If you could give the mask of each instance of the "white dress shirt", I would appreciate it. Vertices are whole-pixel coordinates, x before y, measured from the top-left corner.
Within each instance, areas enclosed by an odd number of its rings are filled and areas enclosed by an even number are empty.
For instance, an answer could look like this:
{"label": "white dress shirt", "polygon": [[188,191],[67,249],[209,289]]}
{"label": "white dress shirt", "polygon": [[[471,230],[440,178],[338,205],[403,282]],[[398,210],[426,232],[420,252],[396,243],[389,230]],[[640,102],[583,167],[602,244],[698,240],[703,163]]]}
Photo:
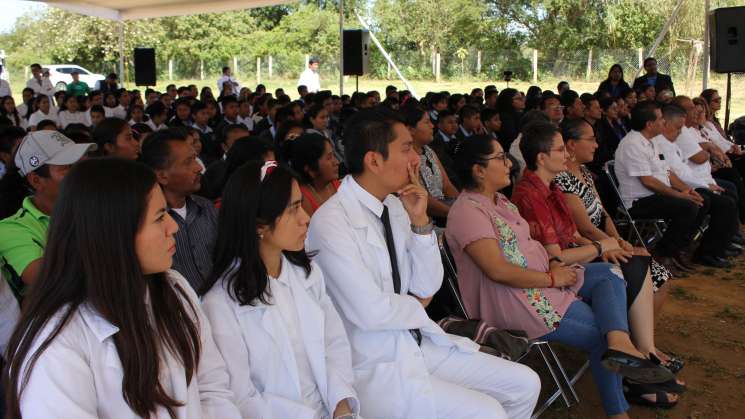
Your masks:
{"label": "white dress shirt", "polygon": [[347,399],[353,411],[358,412],[359,406],[354,389],[350,347],[340,318],[327,294],[322,272],[315,263],[311,263],[311,272],[307,276],[304,269],[291,263],[283,256],[279,278],[269,278],[269,305],[256,300],[255,305],[240,305],[231,297],[227,280],[239,267],[238,261],[219,279],[203,299],[203,308],[213,326],[212,333],[219,349],[229,368],[230,386],[234,392],[238,406],[244,418],[259,419],[282,418],[305,419],[328,418],[340,401]]}
{"label": "white dress shirt", "polygon": [[228,82],[232,83],[233,87],[233,96],[237,96],[240,90],[240,85],[238,81],[233,77],[224,75],[217,80],[217,84],[218,92],[222,92],[224,83]]}
{"label": "white dress shirt", "polygon": [[[432,296],[440,287],[444,274],[435,234],[421,235],[413,233],[410,227],[411,221],[400,200],[391,194],[382,202],[361,187],[350,174],[344,178],[338,191],[314,213],[310,224],[307,249],[319,251],[314,260],[322,267],[327,283],[327,289],[341,315],[351,344],[356,388],[364,416],[368,419],[413,418],[437,418],[435,392],[421,348],[431,344],[450,353],[477,353],[478,345],[468,339],[448,335],[428,317],[421,303],[408,293],[422,297]],[[390,259],[384,236],[384,228],[380,218],[385,204],[388,208],[401,282],[400,294],[394,292]],[[424,339],[420,348],[409,329],[419,329]]]}
{"label": "white dress shirt", "polygon": [[632,207],[633,201],[655,194],[642,184],[639,177],[644,176],[653,176],[667,186],[670,187],[669,170],[667,163],[659,158],[661,154],[652,141],[647,139],[638,131],[632,130],[621,140],[615,154],[615,172],[619,182],[619,190],[625,207]]}
{"label": "white dress shirt", "polygon": [[702,127],[701,133],[705,139],[710,141],[714,143],[723,153],[728,153],[732,147],[735,144],[724,137],[721,133],[711,121],[706,121]]}
{"label": "white dress shirt", "polygon": [[34,91],[34,96],[45,95],[49,97],[51,102],[53,99],[54,91],[54,87],[48,77],[41,77],[39,80],[34,77],[28,80],[26,86],[30,88]]}
{"label": "white dress shirt", "polygon": [[[89,304],[84,303],[74,311],[68,322],[36,361],[20,401],[20,409],[23,416],[28,418],[125,419],[139,418],[126,402],[122,393],[123,368],[113,338],[119,329],[110,323]],[[188,297],[188,301],[196,310],[201,346],[201,355],[193,376],[188,384],[183,366],[167,349],[162,348],[163,358],[160,373],[160,382],[167,394],[185,405],[173,408],[177,419],[241,419],[240,414],[233,401],[233,394],[228,388],[228,375],[223,361],[212,338],[210,324],[200,308],[198,298],[184,277],[171,269],[166,275],[172,285],[180,287]],[[34,341],[30,354],[34,353],[61,319],[61,312],[51,319]],[[151,417],[157,419],[171,419],[167,411],[162,405]],[[24,362],[22,374],[28,366],[28,357]],[[183,303],[187,305],[187,299],[182,298]]]}
{"label": "white dress shirt", "polygon": [[711,177],[711,165],[708,160],[702,163],[696,163],[690,160],[691,157],[704,150],[699,144],[707,141],[700,136],[699,132],[694,128],[686,127],[684,126],[675,143],[680,150],[683,158],[696,176],[703,178]]}
{"label": "white dress shirt", "polygon": [[318,73],[307,67],[301,74],[297,84],[297,86],[305,85],[307,88],[309,93],[315,93],[321,90],[320,77]]}
{"label": "white dress shirt", "polygon": [[152,119],[149,119],[144,123],[148,126],[155,132],[162,130],[168,129],[168,125],[161,123],[162,124],[156,126]]}
{"label": "white dress shirt", "polygon": [[685,183],[692,188],[703,188],[707,189],[711,185],[716,184],[710,173],[701,175],[695,173],[688,163],[687,159],[684,158],[680,149],[675,143],[670,141],[663,135],[658,135],[652,139],[656,149],[660,151],[673,173]]}
{"label": "white dress shirt", "polygon": [[58,124],[61,129],[65,129],[69,125],[74,123],[78,123],[90,127],[91,123],[90,116],[88,112],[84,112],[78,111],[72,112],[65,110],[58,112]]}

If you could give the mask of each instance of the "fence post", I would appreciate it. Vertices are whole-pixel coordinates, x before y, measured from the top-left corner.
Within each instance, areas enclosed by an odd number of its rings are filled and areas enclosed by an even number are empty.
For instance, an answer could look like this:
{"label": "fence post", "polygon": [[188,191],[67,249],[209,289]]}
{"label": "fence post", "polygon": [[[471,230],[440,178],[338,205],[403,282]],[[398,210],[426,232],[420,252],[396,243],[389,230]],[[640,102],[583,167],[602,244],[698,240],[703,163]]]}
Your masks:
{"label": "fence post", "polygon": [[238,77],[239,75],[239,65],[237,56],[233,56],[233,73],[235,77]]}
{"label": "fence post", "polygon": [[173,79],[173,59],[171,58],[169,58],[168,63],[168,67],[169,81],[172,81]]}
{"label": "fence post", "polygon": [[204,64],[203,59],[200,59],[200,80],[204,80]]}
{"label": "fence post", "polygon": [[441,67],[441,56],[439,52],[436,55],[435,75],[436,82],[440,83],[440,79],[441,73],[440,74]]}
{"label": "fence post", "polygon": [[436,57],[434,47],[431,51],[431,66],[433,75],[435,75],[436,71]]}
{"label": "fence post", "polygon": [[476,70],[476,74],[480,74],[481,72],[481,57],[482,59],[481,51],[479,50],[477,50],[477,57]]}
{"label": "fence post", "polygon": [[259,57],[257,57],[256,66],[256,80],[257,84],[260,84],[261,82],[261,58]]}
{"label": "fence post", "polygon": [[587,64],[586,77],[586,82],[589,82],[592,69],[592,48],[589,49]]}
{"label": "fence post", "polygon": [[533,49],[532,54],[532,80],[533,84],[537,84],[538,80],[538,51],[537,49]]}
{"label": "fence post", "polygon": [[644,60],[643,53],[643,48],[639,48],[638,51],[638,68],[642,68],[643,66],[643,58]]}
{"label": "fence post", "polygon": [[273,58],[270,54],[270,56],[268,56],[268,78],[271,80],[273,76]]}

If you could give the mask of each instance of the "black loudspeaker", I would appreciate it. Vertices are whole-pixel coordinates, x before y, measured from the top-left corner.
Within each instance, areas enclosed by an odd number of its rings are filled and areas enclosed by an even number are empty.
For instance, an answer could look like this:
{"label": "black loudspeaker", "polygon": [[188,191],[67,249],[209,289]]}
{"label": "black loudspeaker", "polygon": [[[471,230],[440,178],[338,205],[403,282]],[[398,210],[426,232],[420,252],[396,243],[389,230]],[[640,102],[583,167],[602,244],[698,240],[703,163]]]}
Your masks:
{"label": "black loudspeaker", "polygon": [[156,86],[156,74],[155,49],[151,48],[134,48],[135,85],[140,86]]}
{"label": "black loudspeaker", "polygon": [[711,68],[716,72],[722,73],[739,72],[745,72],[745,7],[729,7],[716,9],[709,13],[709,23]]}
{"label": "black loudspeaker", "polygon": [[343,75],[363,75],[368,72],[369,54],[369,32],[366,30],[343,30]]}

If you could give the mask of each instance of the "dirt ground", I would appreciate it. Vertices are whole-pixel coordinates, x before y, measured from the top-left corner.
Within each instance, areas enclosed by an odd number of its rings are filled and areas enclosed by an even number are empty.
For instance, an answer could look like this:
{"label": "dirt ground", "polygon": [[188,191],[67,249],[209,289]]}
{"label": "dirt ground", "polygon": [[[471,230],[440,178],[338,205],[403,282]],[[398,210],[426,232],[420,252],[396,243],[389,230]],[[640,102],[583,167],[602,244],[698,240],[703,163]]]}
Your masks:
{"label": "dirt ground", "polygon": [[[667,353],[677,355],[685,361],[686,365],[679,377],[687,383],[688,389],[677,406],[670,410],[657,410],[633,405],[629,412],[630,418],[711,419],[745,419],[745,255],[733,259],[733,269],[715,269],[700,267],[689,278],[675,280],[671,282],[670,294],[657,325],[656,338],[657,346]],[[598,393],[588,371],[575,386],[582,401],[567,409],[560,398],[540,418],[575,419],[604,418]],[[581,353],[559,347],[559,357],[571,375],[584,360]],[[552,381],[544,379],[544,393],[555,388]],[[542,377],[550,377],[547,373],[541,372]]]}

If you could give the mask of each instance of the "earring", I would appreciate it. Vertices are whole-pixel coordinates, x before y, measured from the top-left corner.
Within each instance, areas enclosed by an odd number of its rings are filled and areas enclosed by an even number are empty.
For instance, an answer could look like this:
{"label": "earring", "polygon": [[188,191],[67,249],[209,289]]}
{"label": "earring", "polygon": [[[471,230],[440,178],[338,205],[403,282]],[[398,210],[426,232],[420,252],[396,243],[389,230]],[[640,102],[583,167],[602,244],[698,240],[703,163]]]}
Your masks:
{"label": "earring", "polygon": [[572,162],[576,162],[576,157],[574,153],[570,153],[570,159]]}
{"label": "earring", "polygon": [[259,240],[263,240],[264,236],[261,232],[258,236],[259,238]]}

